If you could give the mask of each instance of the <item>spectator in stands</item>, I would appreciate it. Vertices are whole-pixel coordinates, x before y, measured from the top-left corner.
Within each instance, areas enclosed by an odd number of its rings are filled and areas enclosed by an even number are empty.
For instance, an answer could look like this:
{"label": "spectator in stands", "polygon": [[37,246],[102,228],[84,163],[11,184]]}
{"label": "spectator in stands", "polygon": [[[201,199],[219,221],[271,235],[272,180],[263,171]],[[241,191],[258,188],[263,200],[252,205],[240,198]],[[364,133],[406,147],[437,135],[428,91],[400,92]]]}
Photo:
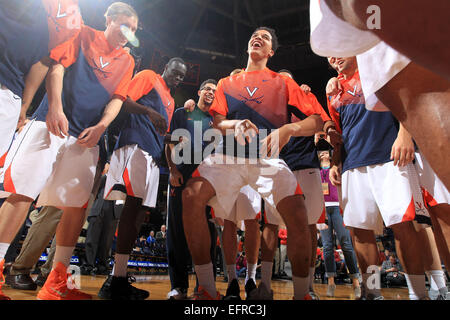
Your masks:
{"label": "spectator in stands", "polygon": [[146,240],[148,246],[153,247],[155,245],[156,241],[155,235],[153,230],[151,230],[149,235]]}
{"label": "spectator in stands", "polygon": [[236,261],[236,273],[237,277],[244,276],[246,275],[247,266],[247,262],[245,254],[245,252],[241,252],[237,258]]}
{"label": "spectator in stands", "polygon": [[382,281],[388,286],[407,286],[406,279],[400,263],[395,254],[391,253],[388,260],[387,260],[382,263],[381,270]]}
{"label": "spectator in stands", "polygon": [[157,240],[161,239],[165,239],[166,237],[166,226],[164,225],[162,225],[160,231],[159,230],[156,234],[156,238]]}
{"label": "spectator in stands", "polygon": [[279,277],[283,278],[288,276],[286,272],[285,271],[285,263],[287,255],[287,229],[285,228],[280,228],[278,232],[278,236],[280,241],[280,258]]}

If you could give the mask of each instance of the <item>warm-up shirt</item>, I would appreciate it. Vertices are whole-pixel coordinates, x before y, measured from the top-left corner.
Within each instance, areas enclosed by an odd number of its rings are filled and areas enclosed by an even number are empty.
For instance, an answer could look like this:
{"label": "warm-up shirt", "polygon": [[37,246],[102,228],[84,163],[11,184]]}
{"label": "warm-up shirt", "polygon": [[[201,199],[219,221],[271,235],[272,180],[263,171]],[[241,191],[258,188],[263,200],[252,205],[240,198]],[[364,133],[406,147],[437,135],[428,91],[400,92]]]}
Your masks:
{"label": "warm-up shirt", "polygon": [[[242,119],[248,119],[259,128],[260,134],[249,144],[245,144],[245,156],[250,158],[259,157],[260,140],[264,138],[261,134],[261,130],[267,129],[267,136],[272,131],[277,129],[290,122],[293,114],[299,119],[303,119],[313,114],[321,114],[320,105],[313,103],[293,80],[270,70],[266,68],[260,71],[244,72],[219,80],[214,101],[210,109],[211,114],[215,112],[224,116],[229,120]],[[237,151],[240,147],[234,139],[234,135],[226,138],[221,149],[223,153],[236,156],[242,156]],[[235,151],[227,150],[231,145]],[[291,147],[287,145],[285,149]]]}
{"label": "warm-up shirt", "polygon": [[391,112],[380,112],[368,111],[365,107],[365,101],[362,90],[358,71],[349,79],[345,79],[341,76],[338,78],[344,89],[338,94],[334,96],[328,97],[328,106],[330,114],[337,127],[338,131],[342,133],[343,143],[342,157],[343,167],[343,172],[347,170],[364,166],[386,163],[390,161],[391,148],[398,134],[399,124]]}
{"label": "warm-up shirt", "polygon": [[[160,114],[165,118],[169,126],[174,110],[174,100],[167,85],[162,77],[151,70],[144,70],[135,75],[130,84],[128,92],[128,96],[133,100],[146,107],[151,108]],[[125,120],[115,149],[128,145],[136,144],[143,150],[149,153],[157,164],[160,165],[163,158],[164,146],[164,137],[157,132],[152,122],[146,114],[129,114]]]}
{"label": "warm-up shirt", "polygon": [[[134,59],[122,48],[111,49],[103,31],[98,31],[84,25],[78,35],[63,43],[52,50],[49,57],[66,67],[63,83],[62,96],[63,109],[69,123],[69,134],[76,137],[85,129],[96,125],[100,120],[106,106],[113,96],[125,100],[127,96],[128,88],[134,68]],[[48,110],[48,100],[46,94],[43,100],[33,116],[39,121],[45,121]]]}

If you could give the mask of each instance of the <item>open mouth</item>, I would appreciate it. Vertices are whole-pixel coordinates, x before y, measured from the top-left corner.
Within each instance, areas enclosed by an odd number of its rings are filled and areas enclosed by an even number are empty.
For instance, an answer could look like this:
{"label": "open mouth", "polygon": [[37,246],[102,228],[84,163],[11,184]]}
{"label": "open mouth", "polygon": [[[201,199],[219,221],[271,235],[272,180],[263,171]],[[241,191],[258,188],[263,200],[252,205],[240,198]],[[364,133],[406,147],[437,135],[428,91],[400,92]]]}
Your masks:
{"label": "open mouth", "polygon": [[262,43],[259,41],[255,41],[251,44],[252,48],[256,49],[254,48],[258,49],[262,47]]}

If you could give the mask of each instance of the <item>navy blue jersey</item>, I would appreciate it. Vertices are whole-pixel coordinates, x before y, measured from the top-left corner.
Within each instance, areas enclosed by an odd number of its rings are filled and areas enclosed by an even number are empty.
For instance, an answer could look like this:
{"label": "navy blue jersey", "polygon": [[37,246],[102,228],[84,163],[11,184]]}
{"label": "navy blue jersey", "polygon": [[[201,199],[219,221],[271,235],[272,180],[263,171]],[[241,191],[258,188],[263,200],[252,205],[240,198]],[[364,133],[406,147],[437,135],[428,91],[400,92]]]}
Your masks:
{"label": "navy blue jersey", "polygon": [[[151,70],[144,70],[135,75],[129,86],[128,95],[131,99],[144,106],[151,108],[163,116],[169,125],[174,109],[174,100],[167,85],[162,77]],[[146,114],[129,114],[126,118],[122,127],[115,150],[127,145],[137,144],[143,150],[149,153],[158,166],[162,165],[164,149],[164,137],[157,132],[152,122]]]}
{"label": "navy blue jersey", "polygon": [[24,86],[24,78],[33,65],[49,54],[48,46],[49,44],[49,35],[47,19],[47,13],[43,5],[40,0],[0,0],[0,84],[4,85],[16,95],[22,98]]}
{"label": "navy blue jersey", "polygon": [[337,125],[337,129],[341,131],[344,144],[342,152],[343,172],[347,170],[364,166],[386,163],[393,160],[390,159],[392,146],[398,135],[399,123],[394,117],[391,112],[378,112],[370,111],[365,108],[365,102],[358,72],[356,72],[352,78],[344,80],[341,76],[339,80],[345,89],[335,96],[329,98],[329,109],[331,117]]}
{"label": "navy blue jersey", "polygon": [[[194,110],[190,113],[183,108],[179,108],[174,112],[170,126],[170,132],[172,133],[178,129],[186,129],[189,133],[189,138],[191,154],[191,158],[189,163],[185,163],[177,164],[177,168],[183,176],[185,183],[189,179],[201,161],[208,155],[204,155],[205,148],[212,142],[203,140],[205,131],[212,128],[212,116],[208,113],[203,111],[196,105]],[[181,152],[180,156],[182,156]]]}

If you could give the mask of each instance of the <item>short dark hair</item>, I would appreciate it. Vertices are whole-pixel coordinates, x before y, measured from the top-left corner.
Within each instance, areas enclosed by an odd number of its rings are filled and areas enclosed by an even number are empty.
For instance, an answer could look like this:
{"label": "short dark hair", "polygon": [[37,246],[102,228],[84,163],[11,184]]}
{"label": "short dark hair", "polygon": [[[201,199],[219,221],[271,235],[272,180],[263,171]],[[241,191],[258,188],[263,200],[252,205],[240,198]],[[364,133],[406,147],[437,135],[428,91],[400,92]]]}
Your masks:
{"label": "short dark hair", "polygon": [[175,62],[178,62],[184,65],[186,65],[185,61],[182,58],[178,57],[173,57],[175,58],[171,58],[167,63],[167,65],[169,65]]}
{"label": "short dark hair", "polygon": [[272,48],[272,49],[275,53],[279,46],[278,39],[275,31],[273,28],[262,26],[263,27],[258,27],[254,32],[261,30],[264,30],[269,32],[271,36]]}
{"label": "short dark hair", "polygon": [[212,84],[217,86],[217,81],[213,79],[208,79],[204,81],[203,81],[201,85],[200,86],[200,90],[202,90],[205,86],[207,84]]}

